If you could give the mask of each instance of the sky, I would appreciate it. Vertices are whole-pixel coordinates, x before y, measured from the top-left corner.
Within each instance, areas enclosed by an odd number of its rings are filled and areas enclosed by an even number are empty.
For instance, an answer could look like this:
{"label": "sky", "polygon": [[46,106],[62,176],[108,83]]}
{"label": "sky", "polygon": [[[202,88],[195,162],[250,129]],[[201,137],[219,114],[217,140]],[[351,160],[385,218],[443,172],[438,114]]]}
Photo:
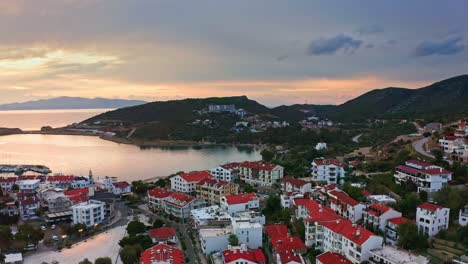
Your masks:
{"label": "sky", "polygon": [[332,0],[191,0],[0,0],[0,103],[19,102],[63,96],[99,97],[147,100],[151,101],[218,96],[244,95],[270,106],[298,103],[339,104],[373,89],[392,87],[419,88],[440,80],[467,73],[468,65],[468,31],[466,14],[468,1],[462,0],[441,1],[437,0],[364,0],[354,1]]}

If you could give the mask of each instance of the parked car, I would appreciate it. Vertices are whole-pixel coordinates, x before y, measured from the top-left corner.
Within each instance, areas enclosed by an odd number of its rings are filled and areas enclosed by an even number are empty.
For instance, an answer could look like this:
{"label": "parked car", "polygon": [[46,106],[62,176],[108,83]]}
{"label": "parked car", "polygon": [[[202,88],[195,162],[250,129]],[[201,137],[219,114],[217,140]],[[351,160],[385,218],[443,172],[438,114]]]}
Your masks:
{"label": "parked car", "polygon": [[51,227],[52,230],[56,229],[56,225],[54,223]]}
{"label": "parked car", "polygon": [[53,238],[52,239],[55,241],[59,241],[59,237],[55,235],[51,237]]}
{"label": "parked car", "polygon": [[42,231],[46,231],[46,226],[42,225],[41,228]]}

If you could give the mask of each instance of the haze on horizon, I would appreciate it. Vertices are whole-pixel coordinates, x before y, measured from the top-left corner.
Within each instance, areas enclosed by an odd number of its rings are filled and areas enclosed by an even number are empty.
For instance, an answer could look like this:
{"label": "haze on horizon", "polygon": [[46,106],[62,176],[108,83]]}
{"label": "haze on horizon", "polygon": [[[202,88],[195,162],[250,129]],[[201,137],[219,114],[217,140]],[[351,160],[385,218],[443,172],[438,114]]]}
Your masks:
{"label": "haze on horizon", "polygon": [[441,1],[432,0],[388,1],[291,0],[223,1],[210,0],[190,1],[144,0],[6,0],[0,3],[0,103],[20,102],[62,96],[99,97],[145,100],[149,101],[199,97],[245,95],[267,105],[302,103],[332,104],[341,103],[372,89],[391,86],[413,88],[418,88],[443,79],[465,73],[468,68],[466,13],[468,2],[463,0]]}

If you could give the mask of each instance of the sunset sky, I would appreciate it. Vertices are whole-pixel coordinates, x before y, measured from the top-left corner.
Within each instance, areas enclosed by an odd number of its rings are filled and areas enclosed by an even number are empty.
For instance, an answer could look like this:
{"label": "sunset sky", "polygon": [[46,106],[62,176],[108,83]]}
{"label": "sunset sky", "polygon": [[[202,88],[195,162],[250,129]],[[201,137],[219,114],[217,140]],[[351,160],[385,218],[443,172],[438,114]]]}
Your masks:
{"label": "sunset sky", "polygon": [[73,96],[141,99],[150,101],[213,96],[246,95],[268,105],[299,103],[341,103],[372,89],[392,86],[418,88],[443,79],[468,72],[468,35],[467,18],[468,0],[380,0],[345,1],[341,0],[160,0],[0,0],[0,103],[34,100],[60,96]]}

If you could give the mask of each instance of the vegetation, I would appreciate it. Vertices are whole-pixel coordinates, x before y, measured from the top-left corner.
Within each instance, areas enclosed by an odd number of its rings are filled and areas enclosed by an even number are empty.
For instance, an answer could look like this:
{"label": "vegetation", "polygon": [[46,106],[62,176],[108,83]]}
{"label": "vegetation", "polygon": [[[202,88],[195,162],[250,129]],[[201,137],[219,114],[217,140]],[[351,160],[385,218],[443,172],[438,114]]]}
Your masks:
{"label": "vegetation", "polygon": [[101,258],[97,258],[94,263],[95,264],[112,264],[112,259],[108,257],[99,257]]}
{"label": "vegetation", "polygon": [[87,258],[83,259],[85,260],[79,262],[79,264],[94,264]]}
{"label": "vegetation", "polygon": [[239,245],[239,241],[238,237],[234,234],[231,234],[228,238],[229,245],[233,246],[237,246]]}
{"label": "vegetation", "polygon": [[400,224],[397,229],[397,233],[399,236],[398,246],[408,250],[423,249],[428,249],[429,245],[427,236],[422,233],[418,231],[417,225],[411,222]]}
{"label": "vegetation", "polygon": [[450,209],[450,219],[456,219],[458,216],[460,208],[464,206],[468,201],[468,197],[465,191],[465,197],[463,196],[461,191],[459,189],[448,187],[450,186],[444,186],[441,190],[434,194],[433,199],[439,204],[445,207],[451,208]]}
{"label": "vegetation", "polygon": [[120,257],[123,263],[124,264],[135,264],[138,260],[140,255],[143,250],[139,244],[135,245],[125,245],[120,251]]}
{"label": "vegetation", "polygon": [[18,231],[15,236],[15,239],[18,240],[26,242],[28,244],[32,244],[37,245],[39,241],[43,239],[44,235],[44,232],[38,228],[31,225],[27,223],[24,224],[19,226],[18,227]]}
{"label": "vegetation", "polygon": [[396,205],[395,207],[398,211],[402,213],[403,216],[408,218],[411,219],[415,219],[416,217],[416,212],[417,206],[421,204],[423,202],[418,196],[416,193],[407,193]]}
{"label": "vegetation", "polygon": [[412,123],[402,123],[395,121],[383,123],[378,123],[370,126],[368,132],[364,134],[360,138],[360,144],[366,146],[370,146],[375,147],[380,145],[385,144],[395,139],[397,136],[407,134],[416,133],[417,131],[415,127]]}
{"label": "vegetation", "polygon": [[144,233],[146,231],[146,227],[144,223],[143,223],[139,221],[135,220],[130,222],[129,223],[126,230],[129,235],[130,236],[134,236],[138,234]]}
{"label": "vegetation", "polygon": [[269,224],[278,223],[282,223],[288,225],[288,227],[291,227],[290,218],[291,220],[292,211],[288,209],[282,208],[281,210],[280,200],[279,196],[273,194],[268,197],[266,208],[264,208],[262,212],[265,216]]}
{"label": "vegetation", "polygon": [[152,242],[151,238],[147,235],[136,235],[134,236],[127,236],[120,240],[118,244],[119,244],[119,246],[123,248],[127,245],[138,245],[144,250],[149,248],[152,246]]}
{"label": "vegetation", "polygon": [[0,225],[0,238],[1,236],[0,243],[0,251],[2,252],[5,250],[9,249],[13,240],[13,236],[11,232],[12,231],[10,227],[8,226]]}

